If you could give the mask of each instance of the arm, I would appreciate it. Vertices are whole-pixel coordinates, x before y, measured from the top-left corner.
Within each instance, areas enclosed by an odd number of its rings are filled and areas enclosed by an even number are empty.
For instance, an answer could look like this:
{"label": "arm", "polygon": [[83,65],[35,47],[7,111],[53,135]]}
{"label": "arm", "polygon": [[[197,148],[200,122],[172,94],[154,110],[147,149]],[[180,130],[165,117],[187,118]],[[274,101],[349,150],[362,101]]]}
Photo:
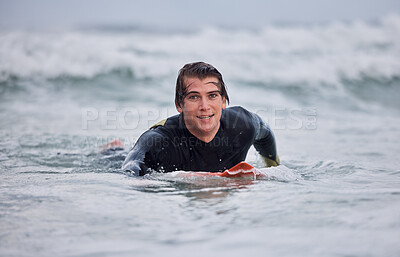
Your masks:
{"label": "arm", "polygon": [[144,156],[143,152],[142,152],[135,147],[138,145],[135,145],[128,154],[122,166],[123,171],[132,173],[134,175],[138,176],[142,176],[146,174],[148,168],[146,166],[144,162]]}
{"label": "arm", "polygon": [[277,152],[275,138],[273,133],[269,126],[256,114],[252,113],[253,118],[256,130],[256,135],[254,145],[255,149],[259,152],[263,159],[266,165],[266,167],[277,166],[281,163],[280,162]]}
{"label": "arm", "polygon": [[152,130],[149,130],[144,133],[137,141],[133,147],[129,152],[122,166],[123,171],[131,172],[133,174],[137,176],[142,176],[150,172],[153,167],[151,167],[153,162],[152,160],[156,154],[156,143],[159,142],[157,139],[160,135]]}

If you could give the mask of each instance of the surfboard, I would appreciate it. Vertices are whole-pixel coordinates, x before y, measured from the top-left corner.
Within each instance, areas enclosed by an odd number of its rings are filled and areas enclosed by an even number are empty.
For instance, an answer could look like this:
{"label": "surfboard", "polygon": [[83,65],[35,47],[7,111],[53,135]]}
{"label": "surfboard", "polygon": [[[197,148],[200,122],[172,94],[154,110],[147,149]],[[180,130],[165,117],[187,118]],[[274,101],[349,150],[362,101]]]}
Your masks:
{"label": "surfboard", "polygon": [[180,176],[187,177],[196,177],[200,176],[205,177],[214,177],[235,178],[247,178],[256,179],[265,176],[263,173],[259,172],[256,168],[249,164],[245,162],[241,162],[239,163],[233,167],[223,172],[185,172],[182,174],[180,174]]}

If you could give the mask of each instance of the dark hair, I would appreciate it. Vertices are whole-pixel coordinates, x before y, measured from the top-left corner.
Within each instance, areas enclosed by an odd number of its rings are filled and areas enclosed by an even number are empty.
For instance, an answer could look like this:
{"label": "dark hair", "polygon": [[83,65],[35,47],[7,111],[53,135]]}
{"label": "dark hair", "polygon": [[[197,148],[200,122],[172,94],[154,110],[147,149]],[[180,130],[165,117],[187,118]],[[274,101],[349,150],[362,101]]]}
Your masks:
{"label": "dark hair", "polygon": [[229,105],[229,97],[227,93],[226,87],[221,74],[216,68],[209,64],[202,62],[196,62],[192,63],[186,64],[180,69],[176,84],[175,99],[175,106],[182,107],[184,98],[187,92],[187,88],[185,84],[185,79],[192,77],[199,78],[200,80],[204,79],[208,77],[216,77],[218,80],[218,86],[222,97],[225,98]]}

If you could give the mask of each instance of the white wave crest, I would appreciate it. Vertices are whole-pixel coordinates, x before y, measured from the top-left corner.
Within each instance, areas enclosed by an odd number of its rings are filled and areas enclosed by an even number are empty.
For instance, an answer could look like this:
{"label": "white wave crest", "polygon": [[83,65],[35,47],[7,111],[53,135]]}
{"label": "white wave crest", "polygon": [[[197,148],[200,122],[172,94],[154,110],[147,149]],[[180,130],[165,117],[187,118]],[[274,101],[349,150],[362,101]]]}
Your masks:
{"label": "white wave crest", "polygon": [[357,78],[362,74],[377,77],[390,78],[400,75],[400,16],[394,15],[383,18],[376,24],[355,21],[350,23],[332,23],[323,25],[293,26],[286,27],[269,25],[258,31],[238,30],[230,30],[215,28],[207,28],[195,33],[178,33],[172,34],[136,32],[122,33],[89,32],[81,31],[49,32],[6,31],[0,32],[0,81],[5,81],[12,75],[25,78],[36,77],[52,78],[65,75],[89,78],[123,67],[133,70],[134,76],[158,78],[166,76],[175,77],[178,69],[185,63],[199,60],[203,60],[214,64],[231,80],[257,81],[288,84],[297,83],[318,84],[322,83],[337,84],[342,77]]}

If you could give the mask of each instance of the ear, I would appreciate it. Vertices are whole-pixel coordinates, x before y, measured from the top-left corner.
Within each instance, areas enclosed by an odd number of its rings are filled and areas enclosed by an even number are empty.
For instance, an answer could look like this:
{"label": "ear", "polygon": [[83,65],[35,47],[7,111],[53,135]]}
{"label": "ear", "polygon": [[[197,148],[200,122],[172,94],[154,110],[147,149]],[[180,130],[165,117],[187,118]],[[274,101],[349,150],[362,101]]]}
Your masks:
{"label": "ear", "polygon": [[222,109],[225,109],[226,107],[226,99],[224,96],[222,100],[223,101],[222,105]]}
{"label": "ear", "polygon": [[180,106],[176,105],[176,110],[180,113],[184,112],[183,111],[183,110]]}

